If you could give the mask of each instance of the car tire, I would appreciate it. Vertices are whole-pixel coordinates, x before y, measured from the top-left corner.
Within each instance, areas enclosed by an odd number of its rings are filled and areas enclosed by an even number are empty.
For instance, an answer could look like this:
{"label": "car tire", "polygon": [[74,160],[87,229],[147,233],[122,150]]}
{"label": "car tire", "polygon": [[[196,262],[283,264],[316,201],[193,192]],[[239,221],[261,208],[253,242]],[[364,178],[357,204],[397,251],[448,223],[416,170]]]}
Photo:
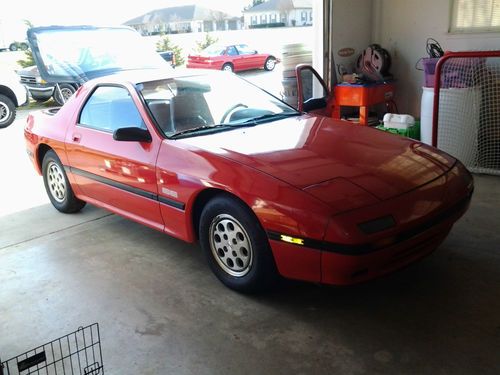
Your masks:
{"label": "car tire", "polygon": [[15,103],[8,97],[4,95],[0,94],[0,128],[5,128],[13,123],[15,119],[16,115],[16,110]]}
{"label": "car tire", "polygon": [[234,66],[230,63],[225,63],[222,67],[222,71],[230,72],[234,72]]}
{"label": "car tire", "polygon": [[237,199],[226,195],[219,195],[208,202],[201,213],[199,229],[199,237],[201,246],[211,269],[218,279],[228,287],[239,292],[250,293],[261,291],[272,286],[277,277],[277,273],[274,260],[266,234],[253,212],[243,203]]}
{"label": "car tire", "polygon": [[60,106],[64,105],[65,102],[73,95],[76,90],[75,87],[70,84],[65,83],[61,83],[60,85],[59,83],[60,90],[64,99],[61,99],[61,97],[59,93],[59,91],[56,86],[54,89],[53,100]]}
{"label": "car tire", "polygon": [[20,47],[22,51],[24,51],[28,50],[29,47],[27,43],[23,42],[21,44],[20,42]]}
{"label": "car tire", "polygon": [[16,43],[12,43],[11,45],[10,43],[9,50],[12,51],[13,51],[13,52],[18,50],[18,47]]}
{"label": "car tire", "polygon": [[50,150],[45,154],[42,163],[42,172],[45,188],[52,205],[59,211],[65,213],[74,213],[79,211],[84,207],[86,203],[75,196],[62,164],[54,151]]}
{"label": "car tire", "polygon": [[264,67],[264,68],[266,71],[270,71],[274,70],[274,69],[276,65],[276,59],[273,57],[268,57],[265,62]]}

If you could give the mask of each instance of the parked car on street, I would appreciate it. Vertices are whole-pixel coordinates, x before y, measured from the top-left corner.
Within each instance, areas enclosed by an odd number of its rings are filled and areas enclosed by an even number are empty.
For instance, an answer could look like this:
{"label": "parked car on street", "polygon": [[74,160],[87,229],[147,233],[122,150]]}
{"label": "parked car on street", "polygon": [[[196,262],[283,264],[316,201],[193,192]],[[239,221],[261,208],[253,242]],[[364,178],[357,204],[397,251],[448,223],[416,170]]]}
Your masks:
{"label": "parked car on street", "polygon": [[62,99],[58,90],[56,89],[55,84],[49,83],[42,79],[36,65],[17,71],[20,78],[20,82],[26,86],[32,98],[38,102],[44,102],[52,98],[59,105],[63,105],[71,96],[78,89],[79,85],[75,83],[59,83],[59,87],[62,94]]}
{"label": "parked car on street", "polygon": [[273,55],[266,53],[259,53],[245,44],[226,45],[214,44],[203,50],[200,54],[188,56],[187,68],[192,68],[213,69],[234,72],[256,69],[263,69],[272,71],[280,60]]}
{"label": "parked car on street", "polygon": [[[76,212],[91,203],[191,243],[199,241],[214,274],[228,287],[245,292],[265,289],[279,276],[319,283],[341,285],[359,283],[399,269],[429,254],[436,249],[468,207],[473,190],[473,177],[458,160],[439,150],[414,140],[393,135],[365,126],[357,126],[312,112],[331,108],[332,96],[327,92],[318,97],[323,81],[316,84],[309,97],[304,96],[302,77],[319,76],[311,67],[303,67],[297,76],[300,105],[312,113],[301,112],[234,74],[214,72],[164,69],[165,62],[134,47],[127,40],[140,35],[127,28],[31,28],[30,37],[42,41],[33,52],[43,77],[48,81],[90,78],[58,111],[39,111],[29,115],[25,129],[26,148],[36,171],[42,175],[49,198],[55,208],[64,213]],[[44,50],[65,40],[102,41],[108,42],[114,32],[130,52],[143,59],[100,57],[106,65],[73,62],[65,48],[52,48],[49,65]],[[111,52],[97,45],[96,50]]]}
{"label": "parked car on street", "polygon": [[0,128],[4,128],[10,125],[14,122],[16,115],[16,108],[23,105],[27,104],[28,100],[28,94],[26,88],[19,82],[19,78],[15,72],[8,70],[0,70]]}

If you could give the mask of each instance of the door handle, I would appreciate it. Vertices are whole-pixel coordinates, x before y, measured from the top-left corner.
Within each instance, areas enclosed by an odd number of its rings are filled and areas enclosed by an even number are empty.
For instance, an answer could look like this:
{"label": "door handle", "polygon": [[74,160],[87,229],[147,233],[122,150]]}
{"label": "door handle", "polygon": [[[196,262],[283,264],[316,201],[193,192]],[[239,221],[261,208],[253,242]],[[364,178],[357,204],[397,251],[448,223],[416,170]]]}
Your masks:
{"label": "door handle", "polygon": [[72,135],[72,138],[73,142],[78,143],[79,143],[81,139],[81,135],[76,133]]}

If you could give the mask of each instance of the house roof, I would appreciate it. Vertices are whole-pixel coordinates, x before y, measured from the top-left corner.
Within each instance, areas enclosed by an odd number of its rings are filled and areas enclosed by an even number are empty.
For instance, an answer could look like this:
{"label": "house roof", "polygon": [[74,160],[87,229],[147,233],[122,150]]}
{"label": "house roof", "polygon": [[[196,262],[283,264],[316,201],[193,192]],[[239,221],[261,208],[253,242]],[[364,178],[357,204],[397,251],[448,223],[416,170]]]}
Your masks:
{"label": "house roof", "polygon": [[181,6],[158,9],[149,12],[139,17],[126,21],[124,24],[129,26],[160,22],[160,23],[179,22],[187,22],[196,20],[199,21],[208,21],[222,19],[227,19],[232,18],[225,13],[220,11],[202,7],[197,5],[189,5],[185,6]]}
{"label": "house roof", "polygon": [[257,12],[276,11],[281,11],[286,10],[297,9],[312,8],[312,0],[268,0],[263,3],[259,4],[248,9],[243,12],[248,13]]}

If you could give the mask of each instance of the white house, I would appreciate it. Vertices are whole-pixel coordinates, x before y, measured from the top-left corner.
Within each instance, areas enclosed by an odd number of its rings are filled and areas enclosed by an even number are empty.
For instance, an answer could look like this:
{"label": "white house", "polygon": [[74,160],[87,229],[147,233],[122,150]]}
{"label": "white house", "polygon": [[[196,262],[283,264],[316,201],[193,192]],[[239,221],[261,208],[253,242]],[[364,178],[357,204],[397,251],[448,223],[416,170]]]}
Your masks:
{"label": "white house", "polygon": [[205,32],[221,30],[234,30],[242,28],[241,21],[239,17],[232,17],[223,12],[206,8],[196,5],[187,5],[154,10],[126,22],[125,25],[133,27],[144,35],[148,35],[162,32],[171,33],[194,32]]}
{"label": "white house", "polygon": [[274,24],[281,23],[288,27],[295,26],[303,26],[312,24],[312,0],[268,0],[268,1],[252,7],[244,11],[244,23],[246,28],[260,27],[258,25]]}

